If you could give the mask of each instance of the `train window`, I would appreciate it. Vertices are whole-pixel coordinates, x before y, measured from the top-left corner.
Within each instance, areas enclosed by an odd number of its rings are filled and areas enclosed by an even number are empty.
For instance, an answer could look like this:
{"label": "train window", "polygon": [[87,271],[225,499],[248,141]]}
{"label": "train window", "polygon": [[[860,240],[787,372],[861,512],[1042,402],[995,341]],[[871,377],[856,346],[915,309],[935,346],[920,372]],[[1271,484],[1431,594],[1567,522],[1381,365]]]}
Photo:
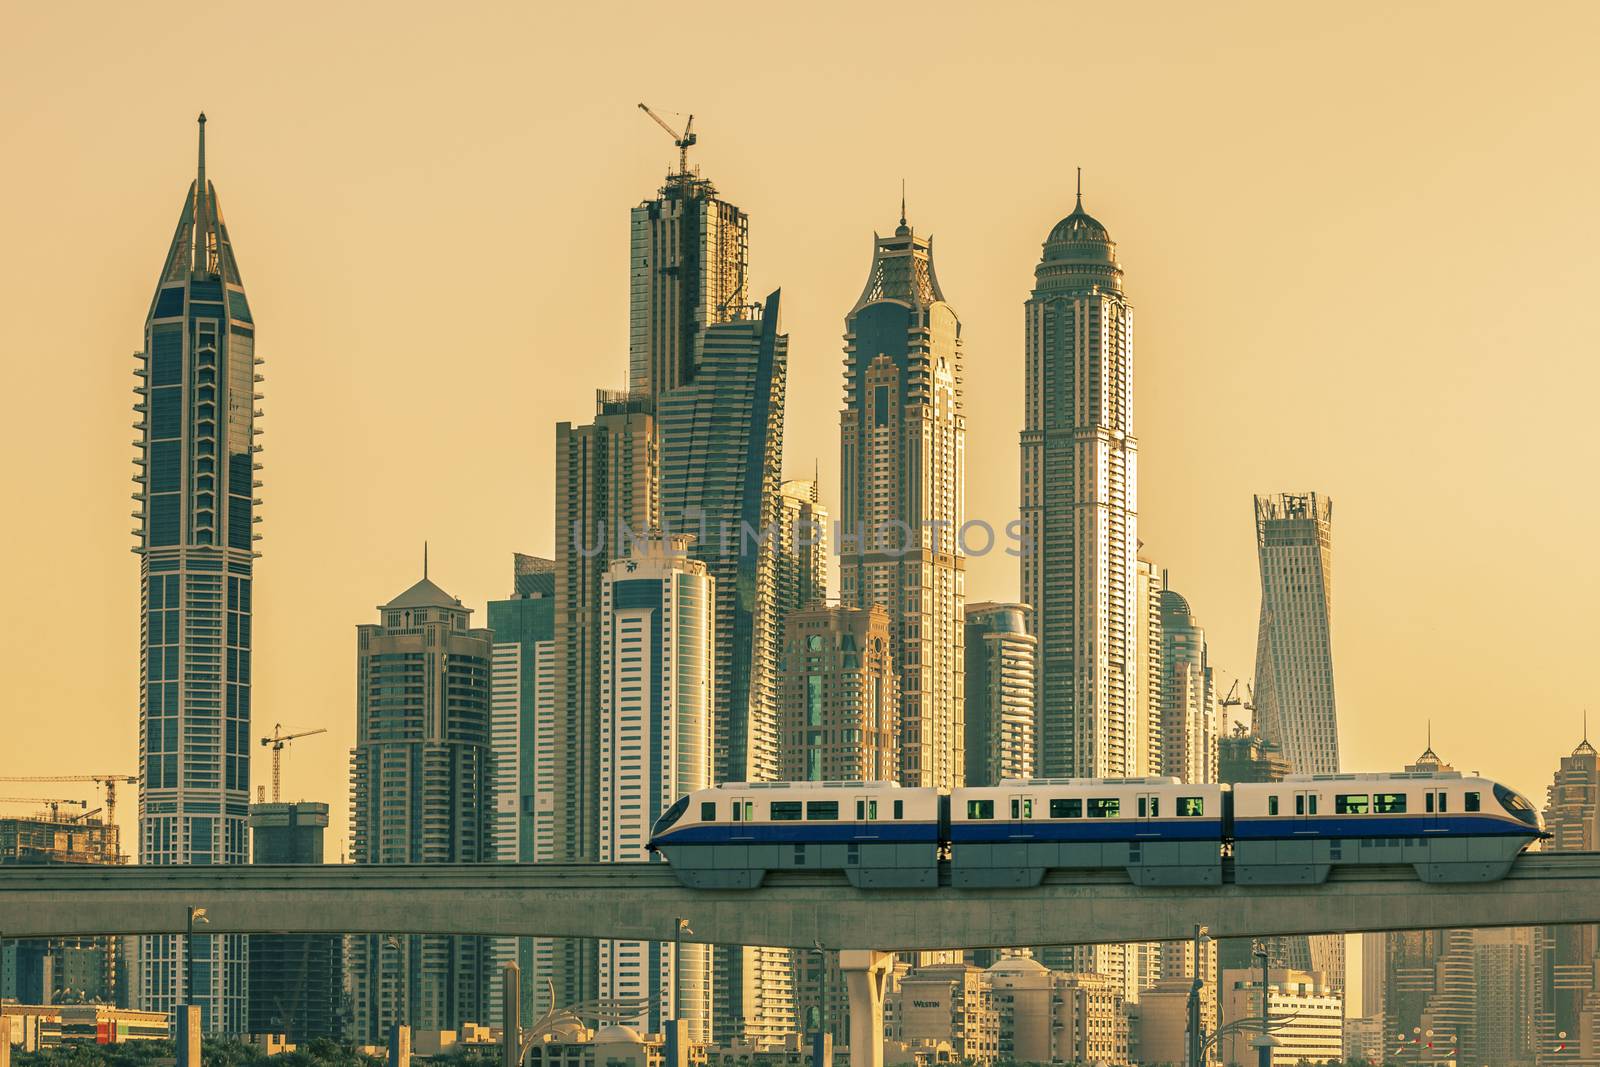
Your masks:
{"label": "train window", "polygon": [[1365,794],[1335,794],[1336,813],[1341,815],[1356,814],[1367,814],[1369,806],[1369,797]]}
{"label": "train window", "polygon": [[1477,812],[1481,811],[1480,793],[1475,791],[1465,792],[1465,799],[1464,810],[1468,812]]}
{"label": "train window", "polygon": [[715,809],[716,807],[715,802],[701,802],[700,815],[701,821],[712,822],[716,819]]}
{"label": "train window", "polygon": [[1372,811],[1377,814],[1394,814],[1407,812],[1407,796],[1403,794],[1393,794],[1379,793],[1372,796]]}
{"label": "train window", "polygon": [[856,800],[856,820],[863,820],[866,818],[865,811],[865,801],[860,799]]}
{"label": "train window", "polygon": [[1090,798],[1088,808],[1088,815],[1092,818],[1098,818],[1117,817],[1120,812],[1120,800],[1116,798]]}
{"label": "train window", "polygon": [[1147,813],[1147,798],[1143,796],[1137,797],[1137,812],[1139,817],[1146,817]]}
{"label": "train window", "polygon": [[741,803],[736,800],[731,803],[731,818],[733,822],[741,822]]}
{"label": "train window", "polygon": [[1275,795],[1268,796],[1268,816],[1275,816],[1279,814],[1279,797]]}
{"label": "train window", "polygon": [[1435,804],[1435,794],[1430,791],[1425,794],[1425,812],[1430,813],[1434,812]]}
{"label": "train window", "polygon": [[985,820],[994,818],[994,800],[968,800],[967,809],[967,818],[973,820]]}
{"label": "train window", "polygon": [[896,799],[893,803],[893,818],[899,820],[903,818],[904,812],[904,801]]}
{"label": "train window", "polygon": [[1177,817],[1197,817],[1203,815],[1203,797],[1179,797],[1177,801]]}
{"label": "train window", "polygon": [[1295,807],[1297,815],[1305,815],[1305,794],[1297,794],[1295,798]]}
{"label": "train window", "polygon": [[838,801],[806,801],[806,821],[829,821],[838,819]]}
{"label": "train window", "polygon": [[1010,803],[1011,815],[1012,819],[1032,819],[1032,798],[1012,798]]}
{"label": "train window", "polygon": [[1052,798],[1049,803],[1049,814],[1051,818],[1081,818],[1083,814],[1082,798]]}
{"label": "train window", "polygon": [[1159,797],[1153,796],[1150,799],[1150,817],[1155,818],[1160,817],[1160,812]]}
{"label": "train window", "polygon": [[1308,795],[1309,815],[1316,815],[1318,810],[1318,795],[1313,793]]}
{"label": "train window", "polygon": [[1448,803],[1448,795],[1441,791],[1438,796],[1438,809],[1441,814],[1447,811]]}
{"label": "train window", "polygon": [[780,821],[801,821],[801,801],[773,801],[770,806],[771,820],[775,822]]}

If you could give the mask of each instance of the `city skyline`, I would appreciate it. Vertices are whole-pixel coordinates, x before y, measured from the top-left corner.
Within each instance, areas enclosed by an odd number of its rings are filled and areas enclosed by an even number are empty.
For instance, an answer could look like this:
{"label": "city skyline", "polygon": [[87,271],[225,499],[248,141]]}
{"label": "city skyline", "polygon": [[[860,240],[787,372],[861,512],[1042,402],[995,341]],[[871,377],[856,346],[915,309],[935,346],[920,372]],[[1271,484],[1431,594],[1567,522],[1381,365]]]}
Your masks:
{"label": "city skyline", "polygon": [[[1208,470],[1194,490],[1173,491],[1174,475],[1158,472],[1162,462],[1176,469],[1174,441],[1182,434],[1196,441],[1202,456],[1215,455],[1213,438],[1235,437],[1239,458],[1265,437],[1275,462],[1240,461],[1249,488],[1261,485],[1316,485],[1341,501],[1340,688],[1347,734],[1343,763],[1350,767],[1395,766],[1414,748],[1428,717],[1463,765],[1502,775],[1525,789],[1533,790],[1547,773],[1545,751],[1562,749],[1584,701],[1580,677],[1544,670],[1508,625],[1489,632],[1503,644],[1483,648],[1484,633],[1449,630],[1453,613],[1466,614],[1459,599],[1453,611],[1429,599],[1450,588],[1393,566],[1389,527],[1394,521],[1434,519],[1430,510],[1395,512],[1396,490],[1370,460],[1330,472],[1327,437],[1308,446],[1295,440],[1288,425],[1244,401],[1195,410],[1152,396],[1151,381],[1168,381],[1159,391],[1174,394],[1193,386],[1192,349],[1181,340],[1184,327],[1206,333],[1207,319],[1194,313],[1201,296],[1185,295],[1185,286],[1203,284],[1155,264],[1163,256],[1184,260],[1186,247],[1213,231],[1180,227],[1163,232],[1181,203],[1192,214],[1216,190],[1213,178],[1152,176],[1116,159],[1114,145],[1086,137],[1083,150],[1066,149],[1047,177],[1028,177],[1022,197],[998,228],[981,224],[975,214],[982,197],[970,182],[946,177],[891,138],[872,167],[842,198],[850,205],[836,229],[807,234],[807,243],[826,249],[827,292],[816,285],[821,269],[796,253],[796,227],[810,227],[815,213],[805,201],[754,177],[750,164],[775,148],[745,117],[744,107],[692,86],[671,85],[669,96],[701,113],[704,142],[690,158],[715,159],[716,175],[750,211],[752,232],[762,249],[758,284],[782,274],[786,283],[786,327],[794,339],[791,428],[822,423],[790,434],[789,477],[809,469],[815,456],[829,467],[828,399],[836,397],[838,308],[837,291],[859,285],[859,249],[864,234],[891,209],[899,169],[909,170],[913,216],[939,239],[942,280],[959,298],[964,330],[973,336],[969,347],[987,360],[982,378],[969,374],[967,401],[988,411],[970,419],[969,448],[982,447],[990,463],[1012,468],[1018,419],[1004,412],[1020,402],[1019,347],[1015,342],[1015,308],[1023,292],[1016,264],[1028,262],[1026,243],[1065,208],[1066,163],[1075,156],[1084,160],[1091,199],[1139,270],[1138,300],[1168,321],[1152,338],[1149,314],[1141,319],[1141,449],[1150,460],[1140,498],[1141,534],[1147,534],[1153,557],[1187,577],[1184,584],[1206,622],[1220,678],[1249,677],[1253,655],[1253,562],[1241,492],[1217,488],[1217,476]],[[492,393],[526,393],[539,387],[559,360],[543,355],[550,346],[539,336],[515,346],[526,369],[513,379],[516,390],[489,387],[509,365],[484,364],[484,384],[472,386],[478,366],[437,357],[456,345],[426,328],[421,335],[438,343],[435,354],[367,384],[366,345],[352,346],[343,365],[337,352],[304,345],[306,323],[327,312],[325,297],[309,295],[350,250],[343,233],[363,217],[360,206],[345,215],[323,211],[315,226],[329,228],[329,255],[309,267],[297,254],[317,244],[298,223],[290,224],[299,190],[290,183],[274,194],[269,153],[305,162],[326,149],[312,136],[300,144],[242,102],[212,110],[214,135],[224,131],[231,213],[248,249],[253,299],[268,330],[262,341],[262,354],[273,359],[274,387],[265,441],[273,458],[265,527],[274,551],[261,565],[267,579],[257,633],[266,660],[257,663],[257,686],[267,703],[257,707],[253,731],[277,719],[292,727],[330,726],[332,736],[298,747],[285,764],[291,796],[336,802],[344,784],[337,771],[349,740],[349,708],[353,705],[344,626],[370,609],[370,589],[397,586],[413,572],[417,541],[432,535],[436,553],[469,578],[459,588],[467,604],[476,608],[504,593],[502,569],[506,550],[551,554],[545,477],[550,424],[559,419],[584,420],[584,403],[571,403],[573,390],[564,382],[536,407],[508,409]],[[90,562],[78,575],[45,566],[51,579],[82,600],[93,590],[104,616],[91,621],[90,642],[106,650],[102,661],[73,676],[19,624],[7,624],[19,671],[8,695],[19,705],[44,709],[44,721],[86,715],[87,750],[45,770],[83,768],[132,772],[129,694],[134,691],[129,657],[132,610],[125,589],[129,582],[121,523],[84,522],[104,528],[92,542],[70,531],[62,547],[76,549]],[[128,295],[144,289],[151,269],[148,234],[171,225],[162,208],[192,156],[190,117],[206,99],[183,104],[143,101],[139,124],[148,142],[149,160],[134,153],[118,168],[122,218],[114,228],[88,211],[97,231],[112,240],[95,285],[104,299],[106,325],[93,320],[67,328],[68,348],[55,341],[32,345],[37,336],[8,322],[6,350],[61,354],[95,367],[100,378],[114,379],[124,353],[136,343],[125,306],[139,302]],[[525,500],[455,518],[442,491],[418,483],[423,508],[396,508],[395,484],[358,437],[342,438],[329,427],[332,405],[350,402],[354,427],[365,426],[367,405],[388,406],[404,418],[434,410],[434,402],[469,413],[464,422],[452,411],[450,432],[482,435],[497,419],[507,421],[508,433],[497,452],[511,454],[504,443],[533,439],[537,445],[523,476]],[[113,394],[125,401],[126,377],[102,388],[99,382],[86,394],[97,426],[84,414],[84,448],[94,447],[96,457],[76,457],[70,450],[42,468],[62,487],[43,487],[31,470],[18,471],[23,497],[60,508],[62,489],[84,499],[92,517],[102,512],[102,500],[117,501],[127,467],[116,458],[125,429],[103,447],[97,424],[121,427],[120,417],[100,418],[101,407]],[[666,141],[620,94],[592,112],[606,115],[606,135],[628,163],[615,168],[624,178],[601,180],[595,198],[612,200],[605,212],[645,196],[671,157]],[[1535,678],[1532,699],[1551,721],[1521,750],[1496,754],[1490,731],[1504,706],[1501,674],[1514,665],[1527,665]],[[1511,516],[1482,516],[1470,502],[1449,498],[1463,487],[1447,480],[1443,494],[1457,511],[1457,535],[1440,550],[1487,558],[1503,540],[1527,533]],[[1479,669],[1463,671],[1471,684],[1433,672],[1437,693],[1413,686],[1397,668],[1372,661],[1394,659],[1390,645],[1401,639],[1428,663],[1437,645],[1478,652]],[[593,385],[624,380],[627,364],[626,339],[609,325],[594,331],[597,342],[576,352],[576,391],[592,393]],[[1401,371],[1411,403],[1443,402],[1445,419],[1489,366],[1479,362],[1450,380],[1412,368]],[[600,295],[610,307],[625,299],[614,239],[600,240],[595,269],[574,271],[584,292]],[[1015,563],[1002,557],[995,571],[974,562],[966,591],[972,600],[1016,598],[1014,586],[1000,578]],[[1015,479],[997,489],[969,476],[969,496],[986,492],[986,503],[969,503],[968,514],[1007,521],[1016,511],[1004,505]],[[1253,386],[1256,401],[1287,403],[1286,391],[1266,391],[1275,377],[1260,351],[1274,335],[1266,331],[1250,336],[1255,369],[1267,382]],[[1337,383],[1321,396],[1339,433],[1358,433],[1357,409],[1340,408]],[[345,204],[361,187],[347,169],[334,167],[321,192]],[[326,591],[328,627],[291,610],[309,589]],[[12,530],[5,545],[18,558],[44,559],[36,531]],[[74,172],[68,184],[77,197],[90,198],[113,183],[90,167],[91,181]],[[1476,573],[1492,595],[1528,597],[1507,570],[1507,576]],[[1254,213],[1226,210],[1229,225],[1263,226],[1275,216],[1269,197]],[[1383,609],[1398,572],[1416,591],[1404,613]],[[70,142],[85,160],[117,146],[115,134],[93,141],[84,133]],[[364,283],[351,289],[349,313],[387,308]],[[1577,540],[1578,516],[1561,511],[1543,522],[1565,541]],[[426,447],[399,438],[384,447],[389,458],[424,461]],[[1365,219],[1376,209],[1370,204],[1339,206],[1328,213],[1346,220]],[[422,254],[409,258],[408,272],[427,282],[439,273]],[[1452,305],[1423,279],[1423,297],[1440,319]],[[1274,350],[1310,341],[1280,321]],[[39,427],[31,412],[19,411],[6,433],[29,433]],[[74,371],[48,363],[37,371],[45,383],[70,380]],[[491,485],[504,485],[518,468],[497,463],[485,468]],[[40,134],[30,128],[5,135],[24,153]],[[542,321],[559,330],[569,315],[540,304]],[[1241,372],[1238,366],[1212,359],[1204,366],[1224,379]],[[428,516],[422,523],[447,529],[395,527],[404,513]],[[1005,284],[978,285],[978,274],[995,263]],[[503,342],[515,336],[502,325],[471,340]],[[24,574],[20,580],[42,600],[42,576]],[[40,115],[69,114],[71,101],[41,106]],[[1481,188],[1452,168],[1438,180],[1453,179],[1463,188]],[[23,741],[38,740],[42,726],[23,724]],[[1245,242],[1259,250],[1273,246],[1257,231]],[[327,341],[349,340],[335,317]],[[824,500],[837,500],[838,485],[823,478]],[[15,289],[31,300],[40,292],[31,280]],[[370,480],[360,484],[346,467],[357,462]],[[599,213],[576,212],[592,224],[611,226]],[[1186,524],[1197,515],[1204,518],[1192,543]],[[1440,337],[1437,347],[1452,354],[1463,346]],[[333,467],[327,478],[311,472],[313,461]],[[1396,726],[1397,739],[1380,738],[1380,724]],[[28,771],[9,754],[0,769]],[[249,190],[248,211],[239,207],[238,186]],[[1521,599],[1509,599],[1507,614],[1521,614]],[[1372,475],[1372,487],[1354,480],[1352,471]],[[1427,456],[1436,462],[1445,458],[1440,441]],[[29,176],[17,176],[25,200],[40,203],[25,192]],[[290,664],[308,663],[306,675],[290,674]],[[1437,270],[1449,274],[1441,256],[1427,261]],[[1314,306],[1333,305],[1339,298],[1323,294]],[[339,819],[335,821],[333,841],[346,839]],[[278,447],[290,455],[279,476]],[[421,312],[420,301],[392,308]],[[580,153],[571,153],[569,166],[584,166]],[[1455,636],[1454,642],[1435,635],[1439,626]],[[1478,518],[1463,534],[1460,517]],[[432,225],[420,214],[410,228]],[[1529,206],[1534,218],[1545,217],[1539,205]],[[1520,764],[1504,770],[1495,759]],[[60,209],[39,214],[66,217]],[[1290,312],[1270,311],[1268,320]],[[418,213],[429,210],[419,198]],[[613,193],[626,186],[621,201]],[[1189,186],[1181,197],[1173,189]]]}

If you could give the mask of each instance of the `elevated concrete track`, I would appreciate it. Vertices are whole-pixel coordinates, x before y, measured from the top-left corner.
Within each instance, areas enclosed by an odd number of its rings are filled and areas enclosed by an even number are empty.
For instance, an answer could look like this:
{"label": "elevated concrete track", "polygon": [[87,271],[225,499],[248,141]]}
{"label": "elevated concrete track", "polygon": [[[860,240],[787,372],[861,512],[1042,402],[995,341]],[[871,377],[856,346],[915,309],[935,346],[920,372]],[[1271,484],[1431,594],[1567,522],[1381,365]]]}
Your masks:
{"label": "elevated concrete track", "polygon": [[439,933],[673,940],[677,915],[688,917],[697,942],[903,951],[907,950],[1181,939],[1200,922],[1216,937],[1600,922],[1600,852],[1525,855],[1503,881],[1468,885],[1428,885],[1409,868],[1335,868],[1334,879],[1321,886],[1177,888],[1137,888],[1120,872],[1050,879],[1033,889],[856,890],[835,874],[774,875],[759,891],[685,890],[662,864],[572,865],[129,867],[0,867],[0,937],[25,937],[182,932],[189,905],[207,909],[207,933],[321,932]]}

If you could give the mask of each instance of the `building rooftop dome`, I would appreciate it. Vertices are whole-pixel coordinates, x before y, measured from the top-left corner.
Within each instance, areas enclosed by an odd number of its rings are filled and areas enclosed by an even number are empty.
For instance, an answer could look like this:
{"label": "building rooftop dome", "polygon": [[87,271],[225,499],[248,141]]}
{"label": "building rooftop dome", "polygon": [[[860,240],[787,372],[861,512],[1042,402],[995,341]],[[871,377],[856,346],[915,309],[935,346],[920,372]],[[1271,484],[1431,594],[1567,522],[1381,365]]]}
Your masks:
{"label": "building rooftop dome", "polygon": [[986,969],[988,974],[995,975],[1015,975],[1045,973],[1049,969],[1037,960],[1026,957],[1010,957],[999,960]]}
{"label": "building rooftop dome", "polygon": [[595,1034],[594,1042],[598,1044],[610,1043],[614,1044],[621,1043],[644,1044],[645,1040],[636,1029],[620,1024],[608,1024],[600,1028]]}

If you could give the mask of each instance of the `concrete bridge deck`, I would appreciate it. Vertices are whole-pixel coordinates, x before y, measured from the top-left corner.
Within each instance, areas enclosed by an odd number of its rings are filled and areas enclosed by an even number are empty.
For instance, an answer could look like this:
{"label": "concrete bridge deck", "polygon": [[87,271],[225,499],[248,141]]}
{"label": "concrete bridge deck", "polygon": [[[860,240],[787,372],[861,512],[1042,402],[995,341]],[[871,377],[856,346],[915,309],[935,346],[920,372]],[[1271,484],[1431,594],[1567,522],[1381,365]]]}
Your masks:
{"label": "concrete bridge deck", "polygon": [[1336,868],[1333,880],[1321,886],[1176,888],[1135,888],[1121,872],[1071,877],[1056,875],[1034,889],[856,890],[834,873],[774,875],[759,891],[685,890],[663,864],[382,866],[0,867],[0,937],[27,937],[181,932],[189,905],[208,910],[206,933],[325,932],[436,933],[673,940],[677,915],[689,918],[697,942],[904,951],[908,950],[1180,939],[1199,922],[1221,937],[1600,922],[1600,852],[1524,855],[1504,881],[1469,885],[1424,885],[1410,868]]}

